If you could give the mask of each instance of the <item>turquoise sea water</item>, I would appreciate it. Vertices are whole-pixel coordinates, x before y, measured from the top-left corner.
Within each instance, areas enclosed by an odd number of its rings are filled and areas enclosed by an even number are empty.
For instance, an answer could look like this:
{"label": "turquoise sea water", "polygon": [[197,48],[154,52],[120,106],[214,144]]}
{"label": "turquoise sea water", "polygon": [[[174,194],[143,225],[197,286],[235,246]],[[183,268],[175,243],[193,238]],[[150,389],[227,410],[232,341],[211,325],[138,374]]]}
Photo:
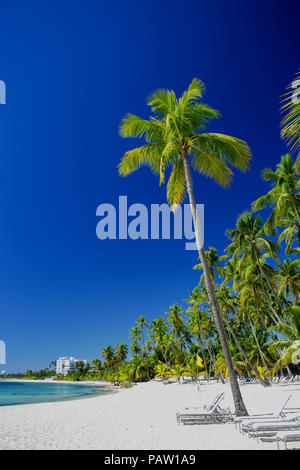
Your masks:
{"label": "turquoise sea water", "polygon": [[64,383],[45,383],[7,382],[0,380],[0,406],[40,403],[47,402],[67,400],[83,397],[86,397],[108,393],[108,391],[99,386]]}

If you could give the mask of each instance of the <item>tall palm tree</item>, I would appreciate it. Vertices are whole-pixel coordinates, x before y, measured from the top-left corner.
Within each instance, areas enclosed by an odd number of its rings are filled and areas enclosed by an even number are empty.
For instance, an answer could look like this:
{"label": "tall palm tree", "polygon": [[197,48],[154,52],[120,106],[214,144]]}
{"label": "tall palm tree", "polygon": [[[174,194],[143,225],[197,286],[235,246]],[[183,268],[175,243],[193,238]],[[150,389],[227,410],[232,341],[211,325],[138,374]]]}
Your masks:
{"label": "tall palm tree", "polygon": [[283,308],[270,281],[269,272],[264,268],[261,257],[263,249],[266,253],[266,254],[276,260],[278,260],[277,254],[280,246],[273,240],[267,240],[264,236],[264,231],[260,217],[255,218],[251,212],[247,211],[238,217],[235,229],[229,229],[225,232],[232,242],[226,249],[227,252],[237,257],[241,255],[241,265],[248,262],[252,263],[254,265],[261,280],[261,285],[264,290],[266,299],[275,317],[279,322],[280,318],[274,309],[272,305],[269,293],[264,288],[264,284],[265,282],[273,293],[280,309]]}
{"label": "tall palm tree", "polygon": [[121,342],[117,345],[116,350],[116,357],[117,361],[121,362],[125,360],[127,356],[128,352],[128,348],[126,344],[123,342]]}
{"label": "tall palm tree", "polygon": [[[215,269],[219,274],[222,272],[222,268],[220,264],[221,263],[226,259],[228,258],[228,255],[225,255],[219,256],[217,250],[213,247],[209,247],[208,251],[205,251],[206,256],[209,267],[210,273],[212,280],[213,284],[215,281]],[[201,263],[197,265],[195,265],[193,269],[200,270],[204,269],[203,268]],[[204,285],[204,275],[203,273],[200,279],[200,285]]]}
{"label": "tall palm tree", "polygon": [[[144,328],[148,328],[148,324],[146,319],[142,314],[137,320],[137,328],[140,330],[142,343],[143,347],[143,355],[146,359],[147,355],[146,343],[145,341]],[[148,380],[150,380],[150,374],[149,369],[147,366],[147,361],[145,361],[145,367],[147,372]]]}
{"label": "tall palm tree", "polygon": [[129,330],[129,336],[131,340],[131,345],[130,347],[132,353],[137,355],[142,353],[142,349],[139,343],[141,340],[141,332],[139,327],[137,326],[135,326]]}
{"label": "tall palm tree", "polygon": [[281,108],[282,112],[286,113],[282,120],[281,125],[281,136],[287,143],[291,148],[292,151],[295,151],[297,158],[295,165],[298,173],[300,173],[300,101],[299,97],[300,77],[300,71],[296,74],[296,79],[292,81],[288,87],[288,91],[284,96],[283,103]]}
{"label": "tall palm tree", "polygon": [[281,349],[282,353],[280,359],[276,363],[274,367],[274,374],[280,369],[292,362],[293,362],[293,356],[296,355],[298,359],[300,355],[300,306],[294,306],[290,308],[290,315],[291,325],[281,322],[273,328],[286,338],[277,341],[269,345],[270,352],[276,352]]}
{"label": "tall palm tree", "polygon": [[161,353],[164,359],[166,364],[170,367],[170,364],[167,356],[166,339],[168,331],[168,327],[163,317],[159,316],[158,318],[153,320],[150,325],[149,329],[152,340],[156,347]]}
{"label": "tall palm tree", "polygon": [[146,345],[145,341],[144,328],[148,328],[148,324],[146,319],[142,314],[137,320],[137,327],[140,331],[140,335],[139,337],[141,338],[143,346],[143,350],[145,356],[146,354]]}
{"label": "tall palm tree", "polygon": [[[204,363],[205,370],[207,371],[208,377],[210,371],[206,362],[205,352],[204,347],[206,348],[206,339],[203,332],[201,316],[200,310],[198,307],[192,306],[194,307],[188,309],[187,311],[189,312],[188,323],[191,333],[191,334],[197,338],[199,347],[200,347],[201,353]],[[203,344],[204,342],[204,346],[203,348]]]}
{"label": "tall palm tree", "polygon": [[[213,349],[211,349],[207,338],[210,332],[211,328],[211,321],[208,312],[200,310],[200,306],[203,302],[203,296],[201,296],[200,290],[197,286],[191,293],[190,291],[190,297],[185,301],[192,306],[187,309],[187,313],[189,313],[188,323],[190,327],[192,334],[197,336],[199,345],[202,351],[202,339],[204,344],[205,349],[207,349],[210,359],[210,370],[212,365],[215,361],[215,357]],[[203,350],[203,359],[206,371],[208,370],[206,362],[205,354]]]}
{"label": "tall palm tree", "polygon": [[274,276],[274,280],[278,285],[278,292],[280,296],[286,293],[287,299],[291,294],[292,298],[293,304],[295,304],[300,292],[300,273],[299,269],[300,259],[292,261],[287,257],[283,262],[284,263],[279,263],[279,270]]}
{"label": "tall palm tree", "polygon": [[102,356],[107,363],[108,367],[109,367],[112,365],[115,358],[114,350],[112,346],[110,345],[105,347],[104,347],[102,351]]}
{"label": "tall palm tree", "polygon": [[253,202],[252,207],[254,211],[260,210],[266,207],[271,206],[273,209],[264,226],[265,232],[268,235],[272,235],[275,225],[286,226],[285,221],[292,217],[292,212],[298,229],[298,236],[300,241],[300,181],[296,174],[293,160],[290,154],[286,154],[281,157],[281,162],[277,165],[275,173],[271,168],[264,169],[262,173],[263,180],[271,182],[272,189],[265,195]]}
{"label": "tall palm tree", "polygon": [[254,300],[261,323],[262,327],[266,324],[265,311],[267,306],[268,311],[267,316],[275,325],[280,319],[274,308],[273,302],[265,282],[266,277],[270,286],[272,286],[273,291],[275,291],[274,275],[276,274],[276,270],[266,262],[268,255],[264,254],[259,256],[260,269],[258,269],[257,261],[253,256],[249,255],[239,260],[239,268],[240,272],[239,281],[236,291],[239,291],[239,299],[241,307],[244,308],[247,306],[249,299]]}
{"label": "tall palm tree", "polygon": [[125,176],[136,170],[142,165],[148,165],[152,171],[160,176],[160,183],[164,183],[166,167],[171,167],[171,172],[167,186],[167,199],[174,209],[183,201],[187,190],[192,212],[196,235],[196,241],[200,260],[203,266],[205,282],[213,315],[228,368],[229,377],[237,415],[246,415],[247,411],[242,399],[229,348],[203,245],[200,233],[199,222],[194,194],[190,165],[198,172],[213,179],[222,186],[229,186],[233,175],[229,165],[236,167],[244,171],[249,168],[250,150],[247,144],[243,141],[230,136],[218,133],[204,133],[205,126],[211,119],[220,117],[218,111],[200,102],[204,91],[204,86],[202,82],[195,78],[182,96],[178,100],[173,90],[156,90],[149,99],[148,103],[153,114],[148,121],[130,113],[123,119],[120,129],[121,137],[144,137],[146,141],[145,145],[126,152],[119,166],[119,174]]}
{"label": "tall palm tree", "polygon": [[220,307],[223,313],[223,319],[237,346],[245,361],[253,372],[261,385],[266,386],[265,382],[262,379],[257,369],[254,364],[252,364],[235,331],[230,322],[229,315],[235,315],[235,310],[237,306],[236,299],[231,293],[231,289],[227,287],[224,287],[217,290],[217,295]]}
{"label": "tall palm tree", "polygon": [[129,378],[134,381],[140,381],[145,379],[146,377],[146,373],[145,366],[143,362],[141,357],[137,356],[133,356],[129,364],[128,363],[127,371]]}
{"label": "tall palm tree", "polygon": [[142,349],[138,342],[135,340],[133,340],[130,345],[130,350],[132,353],[133,354],[137,356],[142,356]]}
{"label": "tall palm tree", "polygon": [[190,343],[190,334],[189,330],[185,327],[184,320],[182,316],[184,313],[183,308],[179,307],[177,303],[170,307],[170,311],[166,312],[168,316],[168,320],[171,325],[171,329],[170,332],[173,338],[178,341],[180,349],[183,353],[185,360],[186,365],[188,361],[185,347],[186,343]]}
{"label": "tall palm tree", "polygon": [[[299,254],[300,246],[300,226],[296,218],[295,219],[294,211],[286,207],[285,216],[276,221],[279,227],[283,228],[283,230],[280,234],[278,238],[278,243],[281,243],[284,239],[286,244],[285,255],[289,255],[297,250]],[[293,248],[294,243],[297,238],[298,246],[299,247]]]}
{"label": "tall palm tree", "polygon": [[97,371],[100,371],[101,369],[101,363],[100,359],[96,358],[98,359],[93,359],[91,362]]}

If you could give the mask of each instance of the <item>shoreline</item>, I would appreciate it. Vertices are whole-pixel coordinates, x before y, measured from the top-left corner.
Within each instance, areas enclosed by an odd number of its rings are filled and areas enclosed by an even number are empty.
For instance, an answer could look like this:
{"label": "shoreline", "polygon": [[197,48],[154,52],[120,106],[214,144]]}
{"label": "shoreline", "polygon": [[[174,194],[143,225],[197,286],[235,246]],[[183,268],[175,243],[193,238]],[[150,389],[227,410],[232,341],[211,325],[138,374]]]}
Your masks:
{"label": "shoreline", "polygon": [[3,382],[13,382],[34,383],[48,383],[61,384],[65,384],[84,385],[105,386],[110,387],[108,386],[115,387],[108,382],[102,381],[86,381],[88,380],[82,381],[60,380],[56,380],[28,379],[1,379],[0,383]]}
{"label": "shoreline", "polygon": [[[177,426],[175,413],[189,406],[202,406],[211,402],[217,393],[225,392],[225,397],[221,407],[234,409],[229,384],[203,383],[198,387],[191,383],[180,384],[176,383],[166,384],[155,381],[140,383],[131,388],[118,390],[122,393],[111,393],[72,400],[0,407],[1,432],[0,449],[57,449],[68,450],[77,449],[130,450],[175,450],[231,449],[236,450],[275,450],[276,443],[256,443],[256,441],[238,433],[233,423],[192,426]],[[263,413],[274,412],[291,393],[293,396],[290,406],[300,406],[300,384],[276,385],[266,389],[257,384],[241,385],[243,398],[250,413]]]}
{"label": "shoreline", "polygon": [[73,401],[87,399],[102,396],[118,392],[111,386],[107,382],[101,381],[84,381],[80,382],[76,381],[66,381],[62,380],[58,381],[44,380],[37,380],[15,379],[8,379],[6,380],[2,380],[2,382],[7,383],[28,383],[51,384],[68,384],[80,386],[81,385],[85,386],[86,385],[92,386],[99,389],[99,392],[97,392],[92,395],[86,395],[74,396],[62,398],[47,399],[44,401],[38,401],[30,403],[16,403],[0,405],[0,409],[10,407],[17,407],[34,405],[55,403]]}

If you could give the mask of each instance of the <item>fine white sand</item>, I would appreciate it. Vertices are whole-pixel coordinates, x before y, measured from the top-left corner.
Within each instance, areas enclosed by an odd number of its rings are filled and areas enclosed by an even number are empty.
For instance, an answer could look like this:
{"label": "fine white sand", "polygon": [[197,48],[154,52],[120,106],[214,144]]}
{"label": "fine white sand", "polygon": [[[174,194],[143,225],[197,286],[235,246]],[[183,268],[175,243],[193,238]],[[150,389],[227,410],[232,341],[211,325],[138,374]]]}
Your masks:
{"label": "fine white sand", "polygon": [[[100,449],[117,450],[136,449],[155,450],[163,449],[170,450],[233,449],[276,449],[276,443],[259,443],[236,431],[233,424],[204,425],[196,426],[176,426],[175,411],[182,410],[187,406],[199,406],[210,402],[216,394],[225,391],[226,395],[223,405],[233,407],[229,385],[213,383],[203,383],[198,387],[194,384],[166,384],[154,381],[136,385],[130,389],[120,390],[116,393],[88,398],[62,402],[27,405],[0,407],[0,449]],[[300,406],[300,384],[278,385],[267,388],[255,384],[241,385],[242,394],[249,413],[259,413],[276,411],[278,407],[290,393],[294,396],[288,406]]]}

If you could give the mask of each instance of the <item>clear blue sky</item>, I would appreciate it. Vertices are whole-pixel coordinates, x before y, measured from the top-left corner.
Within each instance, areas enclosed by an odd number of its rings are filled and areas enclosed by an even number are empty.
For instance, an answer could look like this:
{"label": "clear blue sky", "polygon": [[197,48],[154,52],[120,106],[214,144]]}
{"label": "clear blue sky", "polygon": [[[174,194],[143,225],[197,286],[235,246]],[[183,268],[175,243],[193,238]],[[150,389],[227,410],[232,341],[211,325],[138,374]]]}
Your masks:
{"label": "clear blue sky", "polygon": [[240,137],[250,144],[253,154],[252,170],[245,175],[238,173],[230,190],[221,189],[211,181],[199,176],[195,182],[197,202],[205,204],[205,246],[213,245],[222,252],[226,244],[225,229],[233,227],[237,216],[268,188],[260,179],[261,168],[275,165],[286,149],[279,137],[279,98],[299,67],[299,3],[295,0],[277,1],[203,0],[139,2],[131,1],[100,2],[95,0],[0,1],[0,79],[7,83],[7,105],[0,105],[0,300],[1,322],[0,337],[7,342],[7,371],[42,368],[62,354],[90,359],[98,356],[105,345],[128,340],[128,331],[141,313],[150,319],[165,312],[172,303],[181,301],[197,283],[199,274],[191,269],[196,260],[195,253],[185,251],[183,241],[101,241],[96,238],[96,207],[103,202],[116,203],[119,195],[127,195],[129,202],[162,203],[165,199],[165,187],[159,188],[157,179],[146,168],[124,179],[118,178],[117,165],[121,156],[133,143],[118,136],[118,125],[123,115],[128,112],[149,117],[145,99],[156,88],[171,88],[180,94],[195,75],[207,84],[205,101],[221,111],[223,118],[211,124],[210,129]]}

